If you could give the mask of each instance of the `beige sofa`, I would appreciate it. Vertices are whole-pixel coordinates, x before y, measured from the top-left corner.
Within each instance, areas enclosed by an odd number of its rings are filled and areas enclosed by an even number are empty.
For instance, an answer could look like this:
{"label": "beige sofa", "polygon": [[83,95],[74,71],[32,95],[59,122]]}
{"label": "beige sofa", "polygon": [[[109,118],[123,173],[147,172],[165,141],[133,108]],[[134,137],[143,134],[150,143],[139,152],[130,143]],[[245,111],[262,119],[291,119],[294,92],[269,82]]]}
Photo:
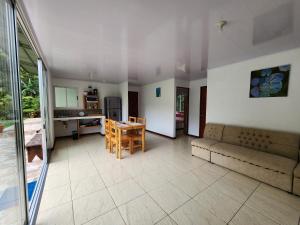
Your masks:
{"label": "beige sofa", "polygon": [[289,192],[300,193],[300,165],[295,169],[299,160],[299,135],[289,133],[250,128],[217,124],[206,124],[204,138],[200,139],[196,139],[192,141],[192,155],[197,156],[211,162],[241,173]]}
{"label": "beige sofa", "polygon": [[299,195],[300,197],[300,163],[299,163],[294,171],[293,189],[293,193]]}

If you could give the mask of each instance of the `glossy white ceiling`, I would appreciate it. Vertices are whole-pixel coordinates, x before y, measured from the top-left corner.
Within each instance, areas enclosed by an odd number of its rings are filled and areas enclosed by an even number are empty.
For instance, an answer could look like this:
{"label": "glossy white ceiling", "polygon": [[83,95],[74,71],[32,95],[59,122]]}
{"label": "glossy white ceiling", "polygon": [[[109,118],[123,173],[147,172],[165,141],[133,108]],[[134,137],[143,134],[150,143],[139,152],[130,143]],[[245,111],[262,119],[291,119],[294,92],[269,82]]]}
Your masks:
{"label": "glossy white ceiling", "polygon": [[[300,46],[300,0],[294,0],[83,0],[23,0],[24,5],[31,22],[52,74],[57,77],[118,83],[127,80],[131,83],[144,84],[174,77],[186,80],[196,79],[206,76],[207,69]],[[216,23],[221,20],[229,21],[222,32],[217,28]]]}

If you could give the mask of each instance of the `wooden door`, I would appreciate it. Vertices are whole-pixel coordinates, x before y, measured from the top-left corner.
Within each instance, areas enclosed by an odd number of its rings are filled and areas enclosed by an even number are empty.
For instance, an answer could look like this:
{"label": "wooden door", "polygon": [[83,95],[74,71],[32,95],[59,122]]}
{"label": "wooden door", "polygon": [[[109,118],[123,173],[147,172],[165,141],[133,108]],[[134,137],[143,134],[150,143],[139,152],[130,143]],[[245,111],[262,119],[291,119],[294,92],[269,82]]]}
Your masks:
{"label": "wooden door", "polygon": [[128,110],[129,116],[137,117],[139,116],[138,107],[138,92],[129,91],[128,94]]}
{"label": "wooden door", "polygon": [[200,138],[204,138],[203,137],[206,121],[206,114],[207,96],[207,86],[204,86],[200,87],[200,117],[199,130],[199,134]]}

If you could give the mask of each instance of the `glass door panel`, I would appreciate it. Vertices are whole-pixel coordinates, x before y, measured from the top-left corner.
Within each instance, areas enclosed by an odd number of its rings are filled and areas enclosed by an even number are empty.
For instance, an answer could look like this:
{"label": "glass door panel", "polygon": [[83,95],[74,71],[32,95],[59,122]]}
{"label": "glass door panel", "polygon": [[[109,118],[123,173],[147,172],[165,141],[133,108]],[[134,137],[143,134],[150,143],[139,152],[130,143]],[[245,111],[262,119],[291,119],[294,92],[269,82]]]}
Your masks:
{"label": "glass door panel", "polygon": [[47,96],[46,76],[42,61],[38,59],[38,57],[28,38],[27,34],[22,26],[18,23],[18,34],[19,56],[19,65],[21,84],[22,106],[24,129],[25,145],[24,156],[25,154],[27,191],[29,210],[29,216],[31,220],[34,216],[37,209],[41,193],[41,189],[44,179],[43,174],[45,169],[44,167],[47,160],[47,147],[46,132],[45,130],[46,126]]}
{"label": "glass door panel", "polygon": [[47,81],[46,70],[41,59],[38,59],[38,70],[39,80],[40,100],[40,105],[41,119],[42,127],[41,131],[42,135],[43,158],[44,162],[47,162],[47,142],[49,142],[48,132],[47,131],[49,127],[48,114],[48,96],[47,89],[48,91],[47,85]]}
{"label": "glass door panel", "polygon": [[17,72],[16,54],[15,21],[14,10],[10,1],[6,0],[0,0],[0,224],[11,225],[22,225],[26,223],[27,213],[25,192],[24,169],[23,143],[22,120],[21,111],[18,73]]}

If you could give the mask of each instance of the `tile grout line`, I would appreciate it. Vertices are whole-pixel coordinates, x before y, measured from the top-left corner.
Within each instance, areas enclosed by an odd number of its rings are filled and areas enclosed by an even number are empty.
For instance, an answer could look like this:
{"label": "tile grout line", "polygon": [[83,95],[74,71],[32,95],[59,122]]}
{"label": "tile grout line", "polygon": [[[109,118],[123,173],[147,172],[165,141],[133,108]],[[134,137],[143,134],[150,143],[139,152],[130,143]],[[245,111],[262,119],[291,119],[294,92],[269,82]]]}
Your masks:
{"label": "tile grout line", "polygon": [[[170,215],[178,209],[183,206],[190,201],[193,200],[197,202],[198,205],[199,203],[195,200],[193,199],[199,194],[205,190],[206,190],[220,179],[222,178],[230,172],[231,171],[227,171],[226,173],[218,178],[213,182],[210,184],[205,188],[198,193],[193,197],[191,197],[182,190],[175,185],[173,184],[168,180],[166,183],[168,183],[172,185],[174,187],[178,189],[184,193],[184,194],[188,196],[189,199],[183,203],[181,204],[169,213],[162,209],[159,205],[152,197],[149,193],[149,195],[154,202],[164,211],[167,215],[168,216],[173,220]],[[203,165],[199,166],[202,167],[202,166]]]}
{"label": "tile grout line", "polygon": [[[53,206],[49,208],[43,209],[39,208],[38,214],[41,213],[43,213],[47,211],[52,210],[63,205],[68,204],[66,203],[70,203],[72,202],[72,198],[71,196],[71,200],[63,203],[59,203],[58,205]],[[43,196],[45,192],[53,191],[52,190],[61,188],[66,186],[70,186],[71,184],[70,179],[70,175],[68,176],[69,178],[69,182],[63,185],[58,186],[50,188],[51,189],[44,189],[43,194]],[[49,164],[55,162],[68,161],[68,174],[69,172],[69,159],[65,159],[63,160],[50,162]],[[48,177],[48,173],[46,176],[46,181]],[[50,176],[52,176],[51,174]],[[71,190],[71,187],[70,188]]]}
{"label": "tile grout line", "polygon": [[[146,192],[126,202],[121,204],[118,207],[117,205],[112,197],[110,192],[108,191],[108,187],[103,180],[103,179],[98,169],[97,168],[97,173],[102,181],[106,190],[107,190],[111,197],[115,205],[119,212],[120,214],[119,207],[125,205],[134,200],[146,194],[157,204],[159,208],[161,208],[163,212],[165,212],[168,217],[173,211],[174,211],[180,207],[193,198],[189,196],[185,193],[189,198],[189,200],[188,200],[171,212],[170,214],[164,211],[158,204],[151,196],[148,191],[146,191],[137,181],[136,182],[133,176],[129,174],[130,178],[131,179],[142,189]],[[69,178],[69,184],[71,187],[70,168],[70,162],[69,164],[70,159],[69,156],[69,152],[70,150],[68,149],[68,160]],[[72,204],[73,216],[74,224],[75,222],[74,212],[73,201],[76,199],[73,199],[72,194],[72,190],[71,192],[71,198]],[[93,164],[96,168],[95,163],[91,158],[90,152],[88,150],[87,152]],[[170,182],[170,180],[167,180],[166,183],[168,183],[182,191],[181,189],[180,189]],[[105,213],[100,215],[92,219],[90,220],[92,220],[107,213],[108,212]],[[207,163],[203,163],[200,167],[204,166]],[[183,174],[192,170],[194,169],[192,169],[183,173]],[[214,182],[212,183],[216,183],[215,182],[222,177],[220,177]],[[117,182],[116,184],[123,182],[125,181],[120,181],[122,182]],[[92,192],[94,193],[99,191],[101,190],[96,190],[98,191]],[[228,173],[227,171],[227,173],[222,176],[224,176]],[[85,196],[80,196],[82,197],[77,197],[80,198]],[[123,221],[125,222],[123,218],[122,216]]]}
{"label": "tile grout line", "polygon": [[69,147],[67,147],[68,149],[68,160],[69,176],[69,182],[70,186],[71,198],[72,211],[73,223],[74,225],[76,224],[75,219],[74,209],[74,205],[72,193],[71,182],[71,178],[70,165],[69,161],[70,159],[69,151]]}
{"label": "tile grout line", "polygon": [[94,219],[104,215],[116,209],[117,210],[125,225],[126,225],[126,223],[117,205],[108,189],[108,188],[101,175],[95,164],[95,163],[92,159],[90,154],[88,151],[88,154],[91,159],[92,163],[95,167],[97,171],[97,173],[100,177],[105,187],[106,192],[107,191],[111,198],[113,202],[116,207],[117,208],[112,209],[104,214],[99,215],[86,222],[85,224],[89,222]]}
{"label": "tile grout line", "polygon": [[261,181],[257,186],[247,198],[239,208],[233,215],[229,221],[226,223],[229,224],[232,220],[238,213],[241,209],[246,203],[250,198],[256,191],[261,185]]}

